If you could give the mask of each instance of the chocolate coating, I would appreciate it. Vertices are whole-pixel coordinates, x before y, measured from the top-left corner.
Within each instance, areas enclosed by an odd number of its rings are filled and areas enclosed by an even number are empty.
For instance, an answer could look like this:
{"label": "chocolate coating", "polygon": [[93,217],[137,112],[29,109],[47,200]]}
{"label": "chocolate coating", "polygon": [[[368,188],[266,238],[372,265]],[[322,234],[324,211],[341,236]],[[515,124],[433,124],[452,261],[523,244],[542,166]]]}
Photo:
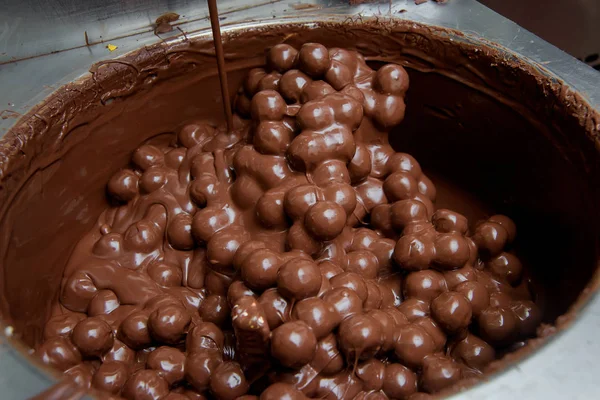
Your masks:
{"label": "chocolate coating", "polygon": [[[534,335],[542,317],[525,284],[521,264],[511,251],[517,228],[509,218],[497,215],[479,225],[470,238],[467,218],[453,210],[435,208],[436,188],[412,156],[394,151],[397,142],[389,135],[403,119],[409,81],[406,69],[390,62],[374,70],[358,52],[309,43],[295,49],[293,36],[267,50],[265,68],[252,69],[237,92],[236,109],[226,130],[217,118],[196,116],[197,110],[211,110],[211,99],[189,108],[189,117],[171,128],[157,124],[158,133],[134,150],[129,167],[110,164],[107,171],[114,174],[106,185],[109,206],[76,247],[65,271],[58,304],[54,304],[38,353],[44,361],[64,371],[81,385],[129,398],[198,399],[271,398],[389,399],[423,397],[419,390],[436,393],[466,377],[474,376],[495,358],[493,345],[511,349]],[[170,75],[161,69],[157,80]]]}
{"label": "chocolate coating", "polygon": [[127,381],[123,390],[123,395],[127,398],[133,400],[157,400],[167,396],[169,392],[169,386],[166,380],[159,375],[156,371],[150,370],[140,370],[133,374]]}
{"label": "chocolate coating", "polygon": [[318,293],[321,286],[321,273],[319,268],[316,263],[302,258],[299,258],[289,261],[280,268],[277,279],[277,286],[279,291],[285,296],[291,299],[300,300],[305,298],[314,296]]}
{"label": "chocolate coating", "polygon": [[470,324],[472,315],[472,309],[470,301],[462,294],[457,292],[447,292],[441,294],[432,301],[431,306],[431,316],[448,332],[456,332],[466,327]]}
{"label": "chocolate coating", "polygon": [[293,321],[285,323],[273,331],[271,341],[271,355],[277,359],[283,365],[292,368],[298,368],[310,362],[313,358],[315,353],[317,341],[315,335],[310,327],[302,321]]}

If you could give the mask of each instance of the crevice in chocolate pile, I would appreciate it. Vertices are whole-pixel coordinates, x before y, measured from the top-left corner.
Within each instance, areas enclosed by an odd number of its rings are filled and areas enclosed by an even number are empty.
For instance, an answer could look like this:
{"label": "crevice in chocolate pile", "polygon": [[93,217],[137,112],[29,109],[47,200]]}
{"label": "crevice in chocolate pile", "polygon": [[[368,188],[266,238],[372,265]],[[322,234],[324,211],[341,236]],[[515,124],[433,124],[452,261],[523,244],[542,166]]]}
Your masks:
{"label": "crevice in chocolate pile", "polygon": [[[565,311],[592,274],[595,236],[569,245],[568,249],[587,248],[574,256],[586,267],[570,276],[575,292],[565,290],[571,300],[553,299],[553,281],[537,262],[569,256],[551,248],[558,242],[542,230],[550,223],[565,229],[587,215],[593,191],[584,179],[570,179],[583,162],[590,175],[595,173],[596,157],[588,143],[572,154],[572,137],[558,135],[538,119],[525,98],[519,106],[510,94],[522,92],[519,83],[537,94],[531,81],[509,82],[510,74],[495,81],[483,73],[467,75],[480,66],[465,47],[453,47],[424,28],[379,30],[367,25],[322,27],[313,32],[294,27],[233,35],[226,47],[235,112],[231,131],[218,116],[217,85],[209,45],[188,43],[151,49],[131,60],[94,68],[94,81],[105,85],[86,112],[78,108],[85,102],[63,99],[70,111],[59,117],[37,111],[46,129],[54,129],[58,117],[65,128],[54,143],[34,134],[22,138],[56,153],[35,158],[11,156],[13,172],[23,159],[19,185],[3,187],[2,196],[12,196],[3,210],[4,260],[26,254],[25,228],[10,221],[48,221],[47,212],[70,217],[74,224],[43,226],[37,238],[70,230],[69,237],[77,246],[50,253],[40,277],[17,277],[5,265],[3,283],[31,279],[48,280],[38,285],[37,304],[46,304],[48,314],[19,301],[34,295],[4,290],[4,315],[10,315],[44,362],[68,374],[80,385],[131,399],[270,398],[424,398],[483,375],[490,364],[535,336],[538,325]],[[530,171],[520,170],[526,161],[502,156],[532,149],[513,149],[515,142],[494,141],[505,126],[490,124],[491,118],[513,124],[514,132],[502,132],[508,139],[528,130],[541,162],[561,160],[560,185],[543,178],[533,186]],[[561,193],[541,204],[535,202],[570,180],[576,199]],[[555,220],[541,220],[546,211],[569,205]],[[467,196],[446,178],[479,195],[485,206]],[[39,202],[24,210],[11,205],[41,195]],[[564,126],[577,126],[573,115],[563,114]],[[72,179],[68,188],[45,182]],[[436,173],[430,180],[416,159]],[[490,210],[506,210],[516,222]],[[51,208],[43,203],[45,195],[54,200]],[[575,230],[585,237],[588,223]],[[536,204],[538,212],[529,214],[529,204]],[[345,36],[358,38],[351,47]],[[468,117],[488,111],[491,116]],[[63,188],[72,201],[64,202]]]}

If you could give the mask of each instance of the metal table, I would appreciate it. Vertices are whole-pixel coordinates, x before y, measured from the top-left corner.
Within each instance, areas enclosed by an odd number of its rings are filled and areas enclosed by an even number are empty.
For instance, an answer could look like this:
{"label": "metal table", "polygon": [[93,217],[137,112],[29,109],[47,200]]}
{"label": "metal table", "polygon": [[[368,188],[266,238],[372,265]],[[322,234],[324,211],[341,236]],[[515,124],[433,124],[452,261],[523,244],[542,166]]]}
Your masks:
{"label": "metal table", "polygon": [[[62,85],[86,74],[90,65],[98,61],[116,57],[161,39],[154,34],[152,23],[159,16],[167,12],[177,12],[181,17],[173,24],[177,30],[160,36],[164,39],[181,33],[179,29],[190,35],[208,34],[209,26],[205,2],[186,0],[121,1],[117,0],[81,2],[75,0],[67,1],[5,0],[0,17],[0,136],[6,133],[18,117]],[[378,16],[382,18],[400,18],[460,30],[473,39],[485,39],[504,46],[510,51],[541,65],[586,97],[594,108],[600,109],[600,75],[596,71],[473,0],[449,0],[445,5],[431,1],[417,6],[413,0],[377,1],[359,5],[349,5],[347,1],[309,0],[256,1],[224,0],[219,2],[224,30],[235,29],[236,23],[244,22],[246,27],[256,24],[272,23],[280,17],[305,19],[312,15],[349,15]],[[497,374],[490,380],[456,396],[462,399],[505,399],[514,396],[531,399],[585,399],[597,397],[600,350],[600,341],[595,340],[595,333],[600,330],[600,296],[593,296],[570,327],[551,338],[543,347],[529,357]],[[0,335],[0,397],[7,400],[31,397],[56,383],[56,377],[25,358],[10,340],[11,330],[7,328]],[[112,53],[107,47],[108,43],[117,47]]]}

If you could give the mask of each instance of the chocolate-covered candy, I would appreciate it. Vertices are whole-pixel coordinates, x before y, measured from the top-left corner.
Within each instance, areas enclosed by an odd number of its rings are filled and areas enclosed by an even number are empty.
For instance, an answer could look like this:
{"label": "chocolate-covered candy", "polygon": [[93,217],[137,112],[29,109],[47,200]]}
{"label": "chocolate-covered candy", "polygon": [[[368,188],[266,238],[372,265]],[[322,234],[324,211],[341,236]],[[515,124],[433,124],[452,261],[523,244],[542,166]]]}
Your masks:
{"label": "chocolate-covered candy", "polygon": [[300,391],[290,384],[277,382],[272,384],[263,391],[260,396],[260,400],[304,400],[305,398],[301,391]]}
{"label": "chocolate-covered candy", "polygon": [[364,388],[368,391],[372,391],[381,390],[384,382],[386,365],[380,361],[374,358],[373,358],[359,364],[356,369],[356,376],[362,381]]}
{"label": "chocolate-covered candy", "polygon": [[404,365],[396,363],[391,363],[385,366],[385,371],[382,390],[389,398],[399,399],[408,398],[409,396],[417,391],[417,378],[416,374]]}
{"label": "chocolate-covered candy", "polygon": [[148,327],[149,313],[142,311],[138,311],[131,314],[121,323],[119,331],[119,338],[128,346],[134,348],[141,348],[151,343],[152,341]]}
{"label": "chocolate-covered candy", "polygon": [[493,347],[492,347],[486,342],[472,334],[468,334],[465,338],[456,343],[452,349],[451,354],[453,358],[463,363],[469,367],[481,371],[491,362],[495,359],[495,352]]}
{"label": "chocolate-covered candy", "polygon": [[252,116],[255,120],[260,121],[266,120],[273,121],[280,121],[282,120],[286,110],[286,104],[284,100],[278,92],[274,90],[264,90],[259,92],[252,98],[251,105],[251,110]]}
{"label": "chocolate-covered candy", "polygon": [[107,187],[108,192],[112,198],[122,202],[127,202],[133,199],[138,193],[138,184],[139,178],[133,171],[125,169],[126,170],[121,170],[114,174],[109,181]]}
{"label": "chocolate-covered candy", "polygon": [[474,281],[468,281],[460,284],[456,286],[455,291],[462,294],[471,304],[472,314],[475,316],[479,316],[480,313],[489,306],[490,300],[490,296],[486,288],[482,283]]}
{"label": "chocolate-covered candy", "polygon": [[531,301],[523,300],[519,301],[512,302],[511,308],[514,314],[518,318],[519,334],[522,337],[526,337],[534,335],[538,326],[539,326],[542,320],[542,315],[538,306]]}
{"label": "chocolate-covered candy", "polygon": [[393,257],[395,262],[403,269],[410,271],[414,271],[428,269],[435,256],[436,252],[436,248],[433,242],[426,237],[421,235],[410,234],[401,237],[398,241],[395,247]]}
{"label": "chocolate-covered candy", "polygon": [[70,378],[74,383],[81,387],[85,389],[89,389],[91,385],[92,378],[95,368],[91,363],[85,363],[85,362],[70,368],[63,373]]}
{"label": "chocolate-covered candy", "polygon": [[340,350],[344,352],[346,358],[349,363],[357,359],[365,360],[374,356],[379,350],[383,342],[383,336],[381,324],[368,314],[354,314],[341,322],[338,333]]}
{"label": "chocolate-covered candy", "polygon": [[405,298],[414,298],[429,302],[442,293],[448,290],[444,277],[441,273],[431,270],[425,270],[408,273],[404,281],[404,294]]}
{"label": "chocolate-covered candy", "polygon": [[315,353],[317,341],[315,335],[310,327],[302,321],[287,322],[280,326],[272,332],[271,343],[271,355],[283,365],[292,368],[298,368],[310,362],[313,358]]}
{"label": "chocolate-covered candy", "polygon": [[463,267],[470,257],[470,252],[468,244],[462,235],[453,231],[452,233],[443,233],[438,235],[435,240],[435,251],[434,262],[440,267],[444,269],[454,269]]}
{"label": "chocolate-covered candy", "polygon": [[365,250],[356,250],[358,251],[349,252],[346,257],[345,262],[346,264],[345,269],[346,271],[356,273],[366,279],[373,279],[377,277],[379,268],[379,262],[376,256],[371,251]]}
{"label": "chocolate-covered candy", "polygon": [[[272,288],[267,290],[260,296],[258,300],[265,314],[270,329],[273,330],[282,324],[289,316],[291,304],[286,298],[282,296],[276,288]],[[296,303],[295,308],[303,302]],[[312,299],[307,299],[307,301],[312,300]]]}
{"label": "chocolate-covered candy", "polygon": [[312,80],[308,76],[299,70],[294,69],[288,71],[283,74],[280,80],[279,86],[280,88],[280,92],[287,101],[292,103],[296,103],[300,101],[304,87]]}
{"label": "chocolate-covered candy", "polygon": [[331,240],[338,236],[342,231],[346,223],[346,211],[338,204],[331,201],[318,201],[307,210],[304,222],[307,230],[315,239],[324,241]]}
{"label": "chocolate-covered candy", "polygon": [[176,216],[173,219],[169,224],[167,230],[167,234],[169,242],[176,250],[189,250],[193,248],[195,243],[192,234],[192,218],[189,214],[181,213]]}
{"label": "chocolate-covered candy", "polygon": [[280,268],[281,268],[283,261],[279,254],[268,249],[264,248],[255,250],[245,257],[244,261],[242,262],[240,270],[242,278],[248,287],[255,290],[261,291],[276,285]]}
{"label": "chocolate-covered candy", "polygon": [[148,368],[159,372],[171,385],[184,379],[184,374],[185,354],[176,348],[163,346],[151,352],[146,363]]}
{"label": "chocolate-covered candy", "polygon": [[68,337],[78,322],[79,322],[86,317],[82,314],[72,313],[66,313],[53,316],[47,321],[44,327],[43,336],[44,340],[48,340],[48,339],[61,336],[64,337]]}
{"label": "chocolate-covered candy", "polygon": [[222,361],[222,357],[218,349],[197,349],[199,350],[187,355],[184,368],[186,381],[196,389],[201,392],[205,391],[209,387],[212,373]]}
{"label": "chocolate-covered candy", "polygon": [[226,272],[232,270],[234,256],[238,249],[242,244],[250,239],[249,234],[244,230],[239,227],[230,227],[215,233],[210,239],[207,245],[207,259],[212,265],[220,271]]}
{"label": "chocolate-covered candy", "polygon": [[278,289],[282,294],[290,299],[300,300],[305,298],[314,296],[318,293],[321,286],[321,273],[319,268],[316,263],[302,258],[298,258],[289,261],[280,268],[278,273],[277,284]]}
{"label": "chocolate-covered candy", "polygon": [[331,304],[322,299],[316,297],[312,297],[300,301],[295,304],[292,313],[292,318],[305,322],[312,330],[318,340],[329,334],[341,321],[339,315]]}
{"label": "chocolate-covered candy", "polygon": [[169,386],[167,381],[160,376],[158,372],[151,370],[139,370],[129,377],[123,389],[123,394],[127,399],[136,400],[157,399],[157,400],[167,396],[169,392]]}
{"label": "chocolate-covered candy", "polygon": [[224,345],[224,335],[220,328],[213,323],[209,322],[201,322],[190,329],[186,337],[186,350],[189,354],[209,349],[215,350],[222,349]]}
{"label": "chocolate-covered candy", "polygon": [[183,305],[173,304],[170,304],[157,308],[149,317],[148,327],[152,337],[159,341],[164,343],[175,344],[181,340],[191,320],[191,318],[188,312]]}
{"label": "chocolate-covered candy", "polygon": [[431,316],[448,332],[456,332],[467,327],[470,324],[472,316],[472,309],[471,304],[467,298],[462,293],[456,292],[446,292],[441,294],[432,301],[431,306]]}
{"label": "chocolate-covered candy", "polygon": [[458,382],[461,378],[461,368],[454,360],[448,357],[436,354],[425,357],[421,376],[421,385],[423,389],[430,393],[436,393]]}
{"label": "chocolate-covered candy", "polygon": [[477,227],[473,236],[473,239],[477,246],[481,255],[487,258],[497,256],[505,247],[508,240],[508,234],[506,229],[498,223],[488,221],[481,224]]}
{"label": "chocolate-covered candy", "polygon": [[466,218],[462,215],[458,213],[451,210],[445,209],[439,209],[432,215],[432,222],[435,228],[439,232],[444,233],[457,232],[464,235],[468,229],[468,222]]}
{"label": "chocolate-covered candy", "polygon": [[298,65],[301,70],[312,77],[317,78],[324,75],[331,65],[328,49],[322,45],[315,43],[306,43],[299,49],[298,60]]}
{"label": "chocolate-covered candy", "polygon": [[117,394],[120,392],[127,381],[129,376],[129,371],[126,364],[116,361],[105,361],[94,374],[92,381],[93,388],[112,394]]}
{"label": "chocolate-covered candy", "polygon": [[110,350],[113,345],[114,339],[113,332],[111,326],[100,317],[90,317],[79,322],[75,327],[72,332],[71,338],[75,346],[80,350],[83,355],[90,357],[98,357]]}
{"label": "chocolate-covered candy", "polygon": [[431,337],[434,341],[436,347],[436,351],[442,351],[445,347],[447,339],[447,336],[442,329],[432,318],[428,317],[421,317],[413,320],[412,322],[416,325],[421,326]]}
{"label": "chocolate-covered candy", "polygon": [[436,346],[433,339],[422,326],[412,324],[408,324],[398,328],[397,339],[395,345],[395,354],[402,363],[412,368],[416,368],[421,366],[424,358],[428,355],[434,353]]}
{"label": "chocolate-covered candy", "polygon": [[147,271],[148,275],[157,283],[162,286],[169,287],[180,286],[182,282],[183,276],[181,268],[176,264],[164,261],[155,261],[148,266]]}
{"label": "chocolate-covered candy", "polygon": [[68,338],[57,336],[47,340],[36,350],[36,354],[40,357],[43,362],[61,371],[64,371],[80,363],[82,358],[79,351]]}
{"label": "chocolate-covered candy", "polygon": [[139,168],[144,171],[154,166],[161,166],[164,162],[164,155],[160,149],[152,145],[145,144],[137,148],[134,152],[132,156],[132,162]]}
{"label": "chocolate-covered candy", "polygon": [[335,276],[330,279],[331,286],[334,288],[338,288],[345,287],[350,289],[354,291],[363,302],[367,299],[368,293],[367,286],[364,279],[359,275],[353,272],[344,272]]}
{"label": "chocolate-covered candy", "polygon": [[514,222],[509,217],[502,215],[494,215],[488,219],[488,221],[499,224],[506,230],[508,237],[508,243],[512,243],[515,239],[516,235],[516,226]]}
{"label": "chocolate-covered candy", "polygon": [[518,326],[518,320],[513,311],[509,307],[508,309],[499,307],[489,307],[480,313],[478,320],[479,330],[483,339],[494,344],[507,344],[516,337]]}
{"label": "chocolate-covered candy", "polygon": [[404,314],[409,321],[412,321],[417,318],[428,316],[430,312],[430,303],[420,300],[416,298],[409,298],[404,301],[398,306],[398,310]]}
{"label": "chocolate-covered candy", "polygon": [[409,224],[415,222],[423,222],[427,220],[427,208],[422,202],[414,199],[408,199],[406,200],[401,200],[393,203],[390,209],[390,220],[392,225],[395,229],[402,230]]}
{"label": "chocolate-covered candy", "polygon": [[217,399],[224,400],[233,400],[245,394],[249,390],[249,385],[239,364],[235,362],[226,362],[217,366],[212,373],[210,380],[210,391]]}
{"label": "chocolate-covered candy", "polygon": [[522,275],[523,267],[519,259],[514,254],[503,252],[498,255],[490,259],[486,264],[487,269],[496,277],[505,281],[512,285],[516,285],[520,282]]}

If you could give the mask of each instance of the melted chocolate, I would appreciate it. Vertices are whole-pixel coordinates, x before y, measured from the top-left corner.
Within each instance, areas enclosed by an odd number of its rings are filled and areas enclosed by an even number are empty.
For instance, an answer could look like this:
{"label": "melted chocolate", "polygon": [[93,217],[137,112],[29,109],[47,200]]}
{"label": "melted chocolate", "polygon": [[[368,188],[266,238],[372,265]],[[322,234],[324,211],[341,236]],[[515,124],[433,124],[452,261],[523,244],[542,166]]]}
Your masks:
{"label": "melted chocolate", "polygon": [[[501,349],[533,335],[542,315],[532,300],[528,276],[513,252],[516,228],[509,218],[496,215],[469,229],[466,216],[443,208],[435,209],[436,189],[412,156],[394,151],[387,136],[405,117],[404,99],[408,89],[408,72],[394,63],[373,70],[357,52],[310,43],[303,46],[275,45],[267,55],[267,69],[251,70],[236,96],[237,115],[230,130],[208,118],[212,107],[207,104],[203,115],[174,127],[146,113],[148,120],[137,119],[128,128],[169,134],[130,138],[138,144],[117,152],[109,168],[99,168],[93,185],[96,198],[105,182],[110,205],[71,253],[38,353],[45,362],[65,371],[79,384],[132,398],[202,398],[203,394],[225,399],[262,391],[261,397],[405,398],[419,391],[438,392],[465,378],[480,375],[495,358],[494,345]],[[102,99],[117,98],[101,118],[84,123],[92,111],[74,116],[82,122],[68,134],[90,139],[95,128],[105,133],[120,125],[111,118],[128,120],[117,97],[125,95],[117,79]],[[156,70],[144,85],[173,74],[170,83],[183,84],[176,76],[182,69]],[[74,235],[91,225],[89,213],[83,213]],[[80,156],[67,152],[62,163],[76,166]],[[234,332],[234,352],[224,339]],[[9,301],[13,318],[22,318],[14,304]],[[155,97],[141,91],[142,104]],[[180,106],[159,101],[166,111]],[[137,146],[127,167],[124,158]],[[34,331],[28,333],[30,340],[39,340]],[[102,202],[95,198],[94,214]]]}

